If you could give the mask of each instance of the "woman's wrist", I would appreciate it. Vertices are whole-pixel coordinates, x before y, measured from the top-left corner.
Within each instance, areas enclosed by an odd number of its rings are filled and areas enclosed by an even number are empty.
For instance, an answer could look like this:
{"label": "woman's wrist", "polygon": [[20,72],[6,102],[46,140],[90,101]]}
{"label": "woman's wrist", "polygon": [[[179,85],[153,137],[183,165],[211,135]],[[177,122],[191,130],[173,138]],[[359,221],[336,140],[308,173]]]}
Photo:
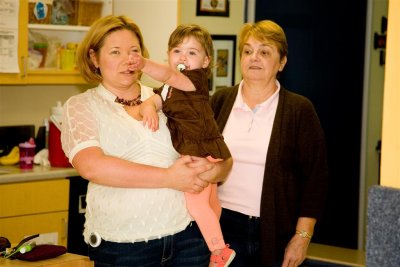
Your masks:
{"label": "woman's wrist", "polygon": [[303,238],[307,238],[307,239],[311,240],[311,239],[313,235],[313,233],[303,230],[296,229],[296,232],[295,233]]}

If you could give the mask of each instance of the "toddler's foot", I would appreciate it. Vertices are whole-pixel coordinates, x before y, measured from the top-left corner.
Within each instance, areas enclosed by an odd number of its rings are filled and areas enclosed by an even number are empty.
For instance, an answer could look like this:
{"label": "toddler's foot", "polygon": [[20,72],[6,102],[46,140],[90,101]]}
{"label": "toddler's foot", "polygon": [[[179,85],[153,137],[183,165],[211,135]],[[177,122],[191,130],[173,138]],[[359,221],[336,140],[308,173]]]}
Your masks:
{"label": "toddler's foot", "polygon": [[234,250],[230,249],[228,243],[225,248],[216,250],[212,252],[210,263],[209,267],[227,267],[231,263],[234,258],[236,254]]}

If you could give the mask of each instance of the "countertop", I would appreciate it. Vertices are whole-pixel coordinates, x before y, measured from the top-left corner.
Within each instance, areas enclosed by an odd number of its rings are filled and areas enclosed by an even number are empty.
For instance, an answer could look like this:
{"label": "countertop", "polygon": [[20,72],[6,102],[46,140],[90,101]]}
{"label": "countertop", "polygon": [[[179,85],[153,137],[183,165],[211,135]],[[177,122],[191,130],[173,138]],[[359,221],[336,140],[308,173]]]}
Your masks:
{"label": "countertop", "polygon": [[74,254],[67,253],[51,259],[32,262],[27,261],[13,260],[5,259],[0,257],[0,265],[6,267],[6,266],[13,267],[36,267],[40,266],[42,267],[46,266],[57,267],[93,267],[95,262],[90,261],[88,257]]}
{"label": "countertop", "polygon": [[42,180],[46,180],[58,178],[63,178],[68,177],[79,176],[78,172],[73,168],[65,168],[45,166],[35,165],[32,170],[23,170],[19,168],[19,165],[6,166],[0,165],[0,184],[14,183],[21,182],[33,181]]}

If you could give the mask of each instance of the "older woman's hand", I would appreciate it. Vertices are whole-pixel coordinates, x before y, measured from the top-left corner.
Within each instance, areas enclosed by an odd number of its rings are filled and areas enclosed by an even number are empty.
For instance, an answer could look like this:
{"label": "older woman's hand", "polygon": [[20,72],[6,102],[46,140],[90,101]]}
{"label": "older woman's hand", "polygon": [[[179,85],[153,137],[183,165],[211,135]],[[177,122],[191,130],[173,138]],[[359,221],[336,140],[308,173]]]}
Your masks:
{"label": "older woman's hand", "polygon": [[310,240],[307,238],[302,237],[297,234],[295,234],[288,244],[285,251],[283,265],[282,263],[282,267],[296,267],[301,265],[305,259]]}

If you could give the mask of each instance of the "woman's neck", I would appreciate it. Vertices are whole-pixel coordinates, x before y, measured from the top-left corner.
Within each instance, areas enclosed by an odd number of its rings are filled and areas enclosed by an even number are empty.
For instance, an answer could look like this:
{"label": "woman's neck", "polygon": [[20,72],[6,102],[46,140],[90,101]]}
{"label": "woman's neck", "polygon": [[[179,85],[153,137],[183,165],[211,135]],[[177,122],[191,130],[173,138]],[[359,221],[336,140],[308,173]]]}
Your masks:
{"label": "woman's neck", "polygon": [[135,83],[129,86],[125,87],[121,87],[117,88],[109,85],[110,84],[103,83],[103,86],[112,93],[119,98],[127,100],[131,100],[136,98],[140,95],[141,91],[140,85],[139,83]]}
{"label": "woman's neck", "polygon": [[275,80],[268,82],[262,81],[264,82],[251,82],[243,80],[242,93],[243,99],[246,104],[252,109],[258,104],[259,104],[265,101],[275,93],[278,87]]}

